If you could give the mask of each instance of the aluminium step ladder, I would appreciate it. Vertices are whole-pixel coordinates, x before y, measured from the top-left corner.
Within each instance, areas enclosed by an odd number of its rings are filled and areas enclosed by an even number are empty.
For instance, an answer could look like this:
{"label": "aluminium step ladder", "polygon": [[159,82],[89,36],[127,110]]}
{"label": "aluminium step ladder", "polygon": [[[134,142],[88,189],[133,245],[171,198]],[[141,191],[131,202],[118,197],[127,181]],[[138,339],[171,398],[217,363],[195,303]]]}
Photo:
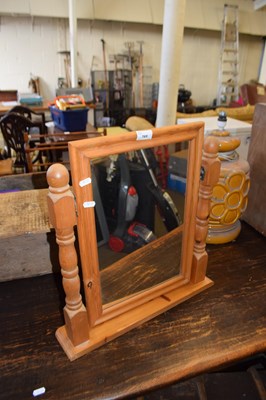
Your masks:
{"label": "aluminium step ladder", "polygon": [[238,20],[238,6],[225,4],[224,7],[224,15],[222,27],[221,38],[220,60],[219,65],[218,86],[218,90],[216,104],[219,105],[228,105],[233,101],[237,101],[239,98],[239,43]]}

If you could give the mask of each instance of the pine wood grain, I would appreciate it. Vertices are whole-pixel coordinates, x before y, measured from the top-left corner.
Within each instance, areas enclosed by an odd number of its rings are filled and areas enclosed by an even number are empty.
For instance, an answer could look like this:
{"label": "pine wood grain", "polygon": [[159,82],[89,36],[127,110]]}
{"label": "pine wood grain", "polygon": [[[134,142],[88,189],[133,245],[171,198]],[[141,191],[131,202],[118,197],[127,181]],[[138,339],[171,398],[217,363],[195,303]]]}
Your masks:
{"label": "pine wood grain", "polygon": [[64,296],[59,275],[52,275],[9,282],[0,283],[1,317],[0,399],[32,399],[32,390],[42,386],[46,387],[45,399],[119,399],[129,396],[135,396],[145,392],[228,364],[255,353],[266,350],[266,312],[265,305],[266,283],[265,269],[266,261],[266,239],[244,223],[242,231],[236,242],[224,245],[207,247],[209,257],[208,276],[216,282],[213,287],[94,351],[70,364],[54,335],[56,328],[63,324],[62,308],[64,304]]}
{"label": "pine wood grain", "polygon": [[141,291],[146,290],[178,275],[180,271],[180,266],[182,239],[181,227],[177,231],[173,231],[158,240],[147,245],[128,255],[124,258],[111,265],[107,268],[100,272],[103,304],[106,304],[137,293]]}

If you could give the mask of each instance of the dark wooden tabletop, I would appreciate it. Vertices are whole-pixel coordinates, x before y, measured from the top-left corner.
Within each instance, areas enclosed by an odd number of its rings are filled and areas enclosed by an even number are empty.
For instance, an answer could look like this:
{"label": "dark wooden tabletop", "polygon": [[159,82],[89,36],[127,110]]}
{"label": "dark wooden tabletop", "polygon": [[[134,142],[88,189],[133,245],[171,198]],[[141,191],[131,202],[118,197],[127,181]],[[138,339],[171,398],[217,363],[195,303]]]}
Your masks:
{"label": "dark wooden tabletop", "polygon": [[[47,101],[49,100],[44,100],[41,104],[31,105],[26,105],[26,107],[31,108],[33,111],[38,112],[42,112],[49,111],[49,108],[50,106],[53,102],[53,100]],[[10,110],[13,106],[14,105],[9,104],[5,104],[9,102],[1,101],[0,102],[0,115],[3,114],[4,114]],[[91,103],[86,103],[88,107],[93,108],[94,108],[93,104]],[[18,104],[19,106],[19,101]]]}
{"label": "dark wooden tabletop", "polygon": [[266,349],[266,305],[265,301],[266,287],[266,239],[244,223],[241,233],[237,241],[224,245],[208,246],[209,259],[208,276],[215,281],[214,286],[184,303],[172,309],[74,362],[70,362],[57,342],[54,334],[57,327],[63,324],[62,309],[64,301],[60,276],[52,275],[1,283],[1,318],[0,399],[30,399],[35,388],[46,387],[46,393],[37,398],[50,399],[118,399],[140,395],[150,390],[215,369],[225,366]]}

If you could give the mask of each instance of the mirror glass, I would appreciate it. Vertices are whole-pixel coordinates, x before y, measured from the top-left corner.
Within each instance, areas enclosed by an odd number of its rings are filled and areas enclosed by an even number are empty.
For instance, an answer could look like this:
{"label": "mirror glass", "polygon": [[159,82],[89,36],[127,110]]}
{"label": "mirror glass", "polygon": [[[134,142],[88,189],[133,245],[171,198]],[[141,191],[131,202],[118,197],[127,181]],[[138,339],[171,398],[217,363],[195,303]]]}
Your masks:
{"label": "mirror glass", "polygon": [[180,147],[172,146],[173,150],[168,153],[168,148],[143,149],[127,153],[116,154],[91,160],[93,183],[93,197],[96,203],[95,214],[102,300],[104,306],[146,290],[179,275],[180,269],[184,216],[187,167],[187,153],[188,143],[184,141],[181,145],[183,149],[180,153]]}

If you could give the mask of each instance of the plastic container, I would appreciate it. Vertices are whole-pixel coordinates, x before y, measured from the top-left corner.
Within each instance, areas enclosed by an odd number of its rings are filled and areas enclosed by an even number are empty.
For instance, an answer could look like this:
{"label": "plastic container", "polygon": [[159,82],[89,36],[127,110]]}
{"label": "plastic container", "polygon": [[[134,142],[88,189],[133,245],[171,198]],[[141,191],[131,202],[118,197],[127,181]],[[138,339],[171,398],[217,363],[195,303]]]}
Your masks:
{"label": "plastic container", "polygon": [[167,187],[182,194],[185,194],[186,190],[186,178],[179,176],[175,174],[170,173],[168,176]]}
{"label": "plastic container", "polygon": [[88,117],[88,108],[77,109],[71,110],[61,111],[55,106],[50,106],[50,110],[53,121],[56,127],[62,130],[71,132],[76,131],[76,132],[81,131],[85,131],[87,123]]}
{"label": "plastic container", "polygon": [[65,95],[63,96],[57,96],[54,101],[53,104],[59,109],[62,111],[77,109],[81,109],[86,108],[86,105],[83,97],[82,96],[74,95],[68,95],[70,96]]}
{"label": "plastic container", "polygon": [[38,105],[42,105],[43,101],[43,99],[40,95],[32,93],[19,93],[18,98],[19,101],[21,105],[30,106]]}

